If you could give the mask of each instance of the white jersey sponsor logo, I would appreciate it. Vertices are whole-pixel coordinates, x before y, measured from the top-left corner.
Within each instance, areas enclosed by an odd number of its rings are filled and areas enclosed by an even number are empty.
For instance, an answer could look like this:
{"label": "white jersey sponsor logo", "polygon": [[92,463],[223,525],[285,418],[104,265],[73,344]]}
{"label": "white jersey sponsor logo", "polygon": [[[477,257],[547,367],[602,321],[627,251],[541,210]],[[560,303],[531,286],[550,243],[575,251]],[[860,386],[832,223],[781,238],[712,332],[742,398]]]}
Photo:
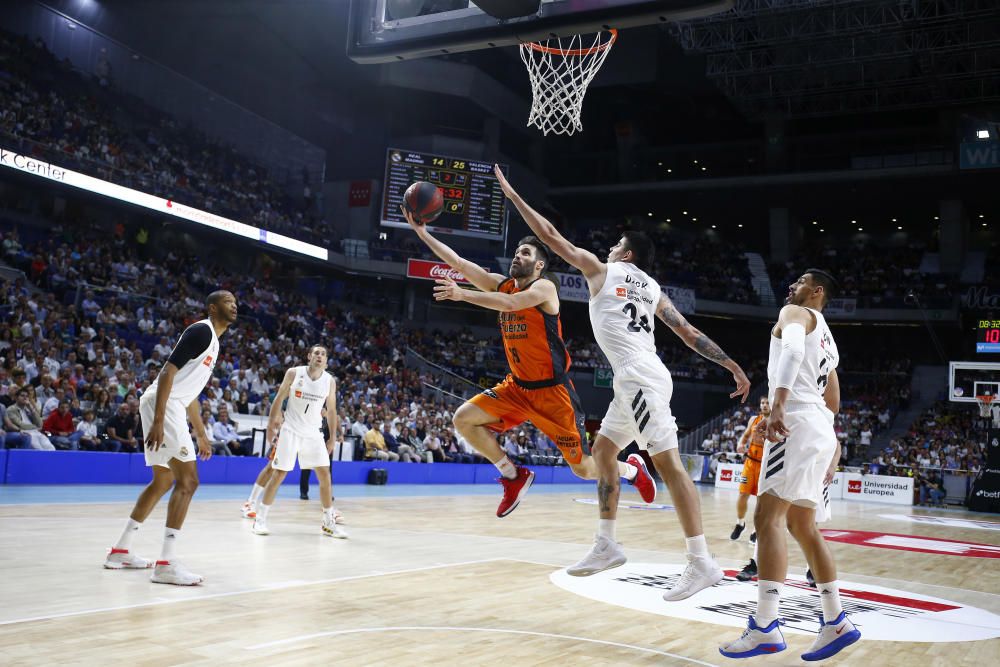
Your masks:
{"label": "white jersey sponsor logo", "polygon": [[[789,402],[808,403],[825,406],[824,394],[828,381],[829,374],[839,366],[839,351],[824,317],[819,311],[806,308],[816,317],[816,325],[812,332],[806,334],[804,355],[800,368],[791,388]],[[767,370],[769,386],[769,399],[773,404],[776,387],[776,376],[778,361],[782,351],[782,343],[781,339],[771,335]]]}
{"label": "white jersey sponsor logo", "polygon": [[308,366],[294,367],[295,374],[290,388],[286,406],[283,427],[289,428],[300,435],[309,436],[314,436],[322,429],[322,409],[331,390],[332,376],[324,370],[317,380],[311,379],[308,374]]}
{"label": "white jersey sponsor logo", "polygon": [[[170,398],[179,401],[186,406],[195,400],[200,394],[210,379],[215,366],[218,360],[220,344],[214,328],[208,318],[189,325],[188,329],[202,324],[207,325],[211,333],[212,339],[209,345],[202,353],[185,363],[177,372],[174,377],[170,392]],[[155,395],[158,385],[158,377],[150,386],[145,393],[151,395]]]}
{"label": "white jersey sponsor logo", "polygon": [[607,263],[607,272],[603,287],[590,301],[589,308],[592,325],[596,340],[613,367],[617,368],[629,364],[646,355],[655,355],[654,326],[655,310],[661,296],[661,289],[656,281],[630,263],[622,262]]}

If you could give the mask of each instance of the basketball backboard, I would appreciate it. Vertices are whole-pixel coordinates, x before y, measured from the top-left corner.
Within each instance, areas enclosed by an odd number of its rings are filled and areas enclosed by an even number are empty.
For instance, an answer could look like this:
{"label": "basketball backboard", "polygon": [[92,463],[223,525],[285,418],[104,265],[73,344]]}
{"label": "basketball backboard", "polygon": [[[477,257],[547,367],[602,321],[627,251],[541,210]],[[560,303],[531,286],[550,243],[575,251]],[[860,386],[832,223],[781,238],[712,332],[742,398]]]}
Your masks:
{"label": "basketball backboard", "polygon": [[381,63],[498,47],[513,46],[523,42],[610,29],[623,29],[645,25],[692,19],[725,11],[732,7],[734,0],[543,0],[537,13],[527,16],[504,20],[492,17],[468,0],[350,0],[347,55],[358,63]]}
{"label": "basketball backboard", "polygon": [[994,396],[1000,395],[1000,363],[972,362],[956,362],[949,362],[949,400],[953,402],[966,403],[976,403],[976,396],[988,394]]}

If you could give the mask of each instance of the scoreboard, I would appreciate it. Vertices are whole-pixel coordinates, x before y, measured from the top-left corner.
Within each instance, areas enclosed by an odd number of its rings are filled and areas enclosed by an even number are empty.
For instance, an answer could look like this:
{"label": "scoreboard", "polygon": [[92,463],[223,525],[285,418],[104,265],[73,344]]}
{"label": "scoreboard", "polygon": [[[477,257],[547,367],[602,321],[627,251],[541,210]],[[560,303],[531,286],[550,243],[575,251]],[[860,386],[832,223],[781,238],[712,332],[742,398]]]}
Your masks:
{"label": "scoreboard", "polygon": [[976,353],[1000,353],[1000,319],[981,317],[976,320],[977,328]]}
{"label": "scoreboard", "polygon": [[[381,215],[382,226],[405,228],[409,226],[400,209],[406,189],[414,182],[427,181],[439,186],[444,197],[444,209],[440,217],[426,227],[431,231],[498,240],[504,239],[507,222],[506,198],[493,172],[493,163],[391,148],[387,152]],[[504,173],[508,173],[508,165],[499,165]]]}

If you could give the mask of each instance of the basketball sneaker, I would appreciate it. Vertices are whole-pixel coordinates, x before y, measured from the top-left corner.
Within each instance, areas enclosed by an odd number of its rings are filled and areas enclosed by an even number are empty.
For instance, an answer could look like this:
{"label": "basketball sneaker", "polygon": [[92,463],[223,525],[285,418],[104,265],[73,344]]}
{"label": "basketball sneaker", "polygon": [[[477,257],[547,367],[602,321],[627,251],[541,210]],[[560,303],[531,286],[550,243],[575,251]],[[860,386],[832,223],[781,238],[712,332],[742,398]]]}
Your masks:
{"label": "basketball sneaker", "polygon": [[781,621],[776,619],[764,628],[759,627],[751,615],[748,619],[747,627],[739,639],[719,648],[719,652],[724,656],[731,658],[747,658],[759,655],[773,654],[784,650],[786,646],[780,628]]}
{"label": "basketball sneaker", "polygon": [[508,479],[504,477],[497,479],[503,485],[503,497],[497,511],[497,517],[501,518],[506,516],[516,509],[519,503],[532,484],[534,477],[534,473],[526,467],[520,466],[516,467],[517,475],[514,479]]}
{"label": "basketball sneaker", "polygon": [[243,518],[251,519],[256,518],[256,508],[254,503],[249,502],[245,502],[242,506],[241,511]]}
{"label": "basketball sneaker", "polygon": [[259,535],[269,535],[270,532],[265,520],[259,518],[255,518],[252,528],[252,533]]}
{"label": "basketball sneaker", "polygon": [[688,563],[683,573],[677,583],[662,596],[665,601],[678,601],[686,599],[704,589],[714,585],[723,579],[724,572],[711,555],[702,556],[689,553],[686,555]]}
{"label": "basketball sneaker", "polygon": [[753,545],[757,543],[757,532],[755,531],[751,533],[749,540],[751,545]]}
{"label": "basketball sneaker", "polygon": [[751,558],[749,562],[735,577],[740,581],[749,581],[758,575],[758,568],[755,559]]}
{"label": "basketball sneaker", "polygon": [[203,580],[203,576],[190,572],[187,568],[177,561],[156,561],[154,571],[150,581],[156,583],[189,586],[200,584]]}
{"label": "basketball sneaker", "polygon": [[730,537],[730,541],[737,541],[740,537],[742,533],[745,529],[745,523],[736,523]]}
{"label": "basketball sneaker", "polygon": [[656,483],[649,472],[642,457],[637,454],[632,454],[627,457],[626,462],[636,467],[638,471],[634,479],[628,482],[635,487],[643,501],[647,503],[651,503],[655,501],[657,493]]}
{"label": "basketball sneaker", "polygon": [[806,579],[809,586],[816,588],[816,582],[814,577],[811,571],[811,569],[807,569],[806,575]]}
{"label": "basketball sneaker", "polygon": [[342,539],[348,539],[348,534],[345,529],[336,523],[336,520],[331,521],[324,517],[321,527],[323,534],[332,537]]}
{"label": "basketball sneaker", "polygon": [[609,569],[623,565],[627,560],[620,544],[605,536],[596,535],[591,551],[579,562],[567,569],[567,574],[580,577],[587,576]]}
{"label": "basketball sneaker", "polygon": [[146,569],[153,566],[153,561],[132,554],[126,549],[112,548],[108,554],[104,564],[104,568],[109,569]]}
{"label": "basketball sneaker", "polygon": [[335,509],[334,514],[335,524],[345,524],[346,522],[343,516],[339,510]]}
{"label": "basketball sneaker", "polygon": [[835,620],[827,623],[820,617],[821,628],[819,634],[809,650],[801,655],[802,659],[808,661],[818,661],[831,657],[860,639],[861,634],[851,621],[846,618],[846,613],[842,611]]}

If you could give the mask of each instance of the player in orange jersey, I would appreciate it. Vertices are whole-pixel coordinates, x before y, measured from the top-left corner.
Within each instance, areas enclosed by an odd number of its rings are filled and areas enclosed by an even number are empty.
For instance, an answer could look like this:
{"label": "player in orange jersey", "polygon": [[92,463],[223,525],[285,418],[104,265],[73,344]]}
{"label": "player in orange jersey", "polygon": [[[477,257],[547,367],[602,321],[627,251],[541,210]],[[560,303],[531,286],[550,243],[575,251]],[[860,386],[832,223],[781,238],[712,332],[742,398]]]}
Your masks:
{"label": "player in orange jersey", "polygon": [[[437,280],[435,300],[464,301],[499,312],[498,320],[510,372],[502,382],[467,401],[456,412],[453,418],[455,429],[478,451],[500,470],[504,494],[496,515],[501,518],[514,510],[533,481],[534,473],[526,467],[515,465],[502,450],[494,436],[529,420],[555,443],[575,474],[584,479],[597,479],[597,470],[589,450],[580,401],[568,373],[571,362],[562,337],[558,291],[552,281],[542,278],[551,258],[548,248],[532,235],[519,241],[510,269],[510,277],[488,272],[476,264],[461,257],[450,247],[436,239],[404,209],[404,215],[421,240],[442,260],[461,273],[481,291],[465,290],[450,280]],[[634,456],[618,464],[620,475],[633,483],[646,503],[655,500],[656,487],[640,456]]]}
{"label": "player in orange jersey", "polygon": [[[737,453],[744,454],[744,464],[737,505],[738,520],[729,538],[734,541],[738,540],[745,528],[745,518],[748,507],[748,500],[751,495],[756,497],[760,471],[760,464],[764,446],[764,433],[757,428],[759,424],[765,422],[770,414],[770,405],[767,397],[761,397],[760,402],[760,412],[750,420],[737,445]],[[756,532],[754,531],[749,538],[751,543],[756,543]]]}

